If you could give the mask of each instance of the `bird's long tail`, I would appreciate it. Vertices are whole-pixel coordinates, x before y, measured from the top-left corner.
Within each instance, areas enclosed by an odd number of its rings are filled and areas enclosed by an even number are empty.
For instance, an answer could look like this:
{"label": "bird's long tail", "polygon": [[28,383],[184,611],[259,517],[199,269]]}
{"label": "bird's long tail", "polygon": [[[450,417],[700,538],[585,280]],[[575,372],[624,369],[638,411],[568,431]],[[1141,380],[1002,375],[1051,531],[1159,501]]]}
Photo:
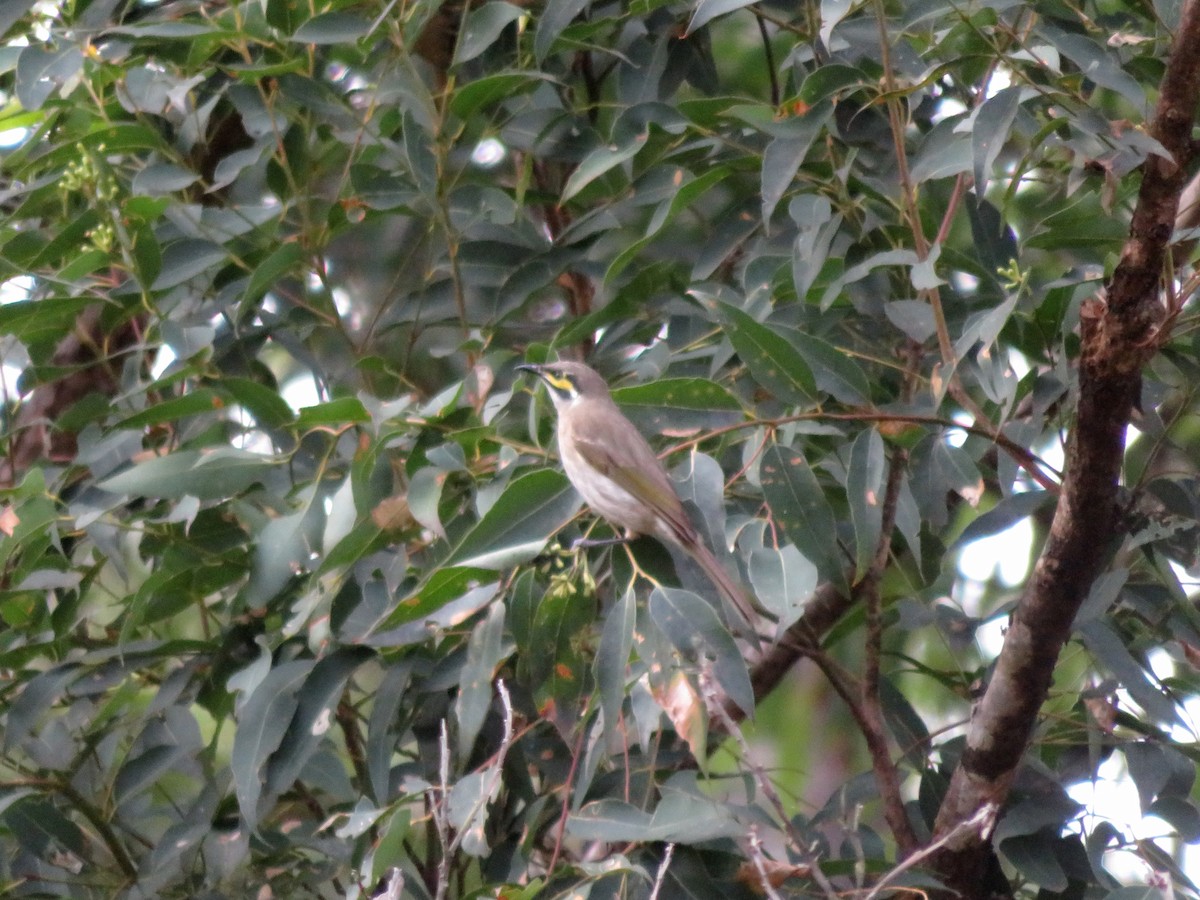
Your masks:
{"label": "bird's long tail", "polygon": [[736,581],[703,542],[697,538],[694,542],[689,542],[683,547],[700,567],[725,599],[752,632],[757,635],[755,624],[765,617],[772,620],[777,618],[750,598],[743,586]]}

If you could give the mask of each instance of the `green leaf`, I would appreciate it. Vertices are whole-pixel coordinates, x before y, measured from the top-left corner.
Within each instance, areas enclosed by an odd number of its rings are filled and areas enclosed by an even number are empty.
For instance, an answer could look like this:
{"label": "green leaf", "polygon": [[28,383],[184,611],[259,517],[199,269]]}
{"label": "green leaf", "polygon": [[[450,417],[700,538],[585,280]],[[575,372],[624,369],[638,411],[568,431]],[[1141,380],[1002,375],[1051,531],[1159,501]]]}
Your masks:
{"label": "green leaf", "polygon": [[45,297],[33,300],[22,300],[0,305],[0,333],[12,335],[28,346],[50,341],[56,341],[67,333],[73,327],[78,316],[89,307],[96,305],[96,300],[91,297]]}
{"label": "green leaf", "polygon": [[851,0],[821,0],[820,7],[820,25],[819,36],[823,44],[827,47],[833,46],[832,33],[835,27],[846,17],[853,5]]}
{"label": "green leaf", "polygon": [[702,378],[667,378],[613,390],[612,397],[633,420],[648,431],[677,433],[696,428],[710,428],[720,424],[726,424],[744,415],[740,401],[725,387],[711,380]]}
{"label": "green leaf", "polygon": [[495,103],[529,92],[550,81],[549,77],[538,73],[522,72],[505,72],[484,77],[467,83],[456,89],[450,101],[450,110],[461,119],[468,119],[483,109]]}
{"label": "green leaf", "polygon": [[651,618],[659,629],[684,657],[693,659],[697,665],[710,666],[713,676],[730,700],[751,717],[754,711],[754,696],[744,658],[735,641],[722,624],[714,608],[702,599],[689,591],[658,586],[651,593],[649,607]]}
{"label": "green leaf", "polygon": [[1200,838],[1200,810],[1185,797],[1162,797],[1153,803],[1147,811],[1148,815],[1154,816],[1164,821],[1173,828],[1183,842],[1191,844]]}
{"label": "green leaf", "polygon": [[36,725],[59,700],[70,684],[85,674],[85,669],[77,663],[62,663],[25,681],[22,692],[8,705],[4,733],[3,745],[6,753],[18,748],[32,732]]}
{"label": "green leaf", "polygon": [[316,527],[323,510],[312,502],[316,494],[316,485],[308,485],[301,491],[299,508],[293,512],[272,519],[259,531],[254,546],[253,566],[244,595],[245,602],[252,608],[261,608],[276,597],[294,576],[303,571],[303,566],[316,552]]}
{"label": "green leaf", "polygon": [[871,385],[865,373],[855,360],[843,350],[820,338],[794,328],[777,326],[776,330],[798,351],[812,371],[817,388],[840,402],[851,405],[870,403]]}
{"label": "green leaf", "polygon": [[200,388],[174,398],[153,405],[118,422],[115,427],[128,429],[181,420],[189,416],[211,413],[224,407],[224,402],[219,394],[211,389]]}
{"label": "green leaf", "polygon": [[304,22],[292,35],[291,40],[296,42],[310,44],[334,44],[355,42],[369,32],[371,23],[366,20],[345,12],[333,11],[317,15]]}
{"label": "green leaf", "polygon": [[901,249],[884,251],[876,253],[847,270],[837,278],[831,281],[824,291],[819,305],[823,311],[829,309],[847,285],[854,284],[864,279],[878,268],[890,266],[901,266],[910,268],[919,262],[914,251]]}
{"label": "green leaf", "polygon": [[799,98],[807,105],[811,107],[826,99],[845,92],[845,88],[878,88],[878,80],[870,79],[860,68],[836,63],[831,63],[816,67],[806,76],[800,87]]}
{"label": "green leaf", "polygon": [[731,805],[705,796],[694,782],[694,773],[681,773],[664,786],[662,799],[654,811],[651,824],[651,839],[686,844],[697,844],[722,838],[741,837],[746,833],[746,826],[733,817]]}
{"label": "green leaf", "polygon": [[931,749],[931,738],[924,722],[902,691],[897,687],[892,678],[881,678],[879,684],[881,705],[889,729],[895,742],[912,765],[919,766],[927,759]]}
{"label": "green leaf", "polygon": [[585,679],[588,675],[587,660],[581,652],[577,636],[590,623],[594,613],[592,606],[575,593],[567,590],[546,592],[536,611],[533,629],[533,645],[537,650],[529,668],[531,682],[544,694],[555,701],[556,713],[570,719],[576,703],[587,686]]}
{"label": "green leaf", "polygon": [[801,453],[773,443],[764,452],[760,465],[760,476],[764,494],[775,522],[806,558],[816,565],[822,579],[844,587],[846,583],[843,557],[837,543],[837,528],[833,513],[814,474]]}
{"label": "green leaf", "polygon": [[[403,599],[391,610],[371,636],[371,645],[399,645],[401,636],[407,639],[411,632],[406,629],[402,635],[392,634],[410,623],[425,622],[438,620],[434,614],[480,591],[479,604],[487,603],[490,598],[484,589],[489,589],[494,596],[497,579],[497,573],[488,569],[465,567],[440,567],[433,571],[421,586]],[[454,624],[461,621],[476,610],[472,605],[454,611]]]}
{"label": "green leaf", "polygon": [[991,509],[974,519],[965,527],[951,546],[951,549],[960,548],[973,541],[1000,533],[1044,508],[1057,502],[1057,497],[1047,491],[1027,491],[1004,498]]}
{"label": "green leaf", "polygon": [[295,427],[302,432],[320,428],[329,428],[340,429],[348,425],[359,423],[366,423],[371,421],[370,415],[361,401],[354,397],[343,397],[331,401],[299,409]]}
{"label": "green leaf", "polygon": [[618,752],[621,746],[622,731],[620,725],[622,708],[626,691],[626,684],[630,655],[632,651],[636,624],[636,598],[632,591],[626,591],[610,610],[605,620],[596,654],[595,664],[595,676],[600,692],[600,699],[607,743],[611,752]]}
{"label": "green leaf", "polygon": [[552,469],[541,469],[514,479],[488,511],[450,554],[445,565],[495,569],[505,568],[528,560],[540,553],[549,538],[573,516],[580,503],[578,496],[564,475]]}
{"label": "green leaf", "polygon": [[535,59],[540,66],[557,38],[589,4],[589,0],[556,0],[546,4],[541,14],[538,18],[534,41],[534,49]]}
{"label": "green leaf", "polygon": [[816,392],[816,384],[811,370],[801,355],[786,339],[771,328],[758,322],[741,310],[722,302],[720,308],[729,326],[727,335],[733,346],[757,382],[782,402],[790,406],[808,406],[813,402]]}
{"label": "green leaf", "polygon": [[456,47],[453,64],[460,65],[480,55],[492,45],[509,25],[524,16],[525,12],[520,7],[498,0],[493,0],[473,10],[468,14]]}
{"label": "green leaf", "polygon": [[998,843],[1002,856],[1028,880],[1046,890],[1058,893],[1066,891],[1069,883],[1055,852],[1054,842],[1047,839],[1046,834],[1036,835],[1029,834],[1016,837]]}
{"label": "green leaf", "polygon": [[284,275],[295,274],[294,270],[305,258],[304,250],[298,242],[286,242],[274,249],[254,270],[249,279],[238,310],[239,320],[256,306],[265,294],[273,288]]}
{"label": "green leaf", "polygon": [[634,157],[646,144],[649,137],[648,126],[643,125],[642,129],[620,141],[592,150],[572,172],[563,188],[559,203],[565,203],[575,196],[593,181],[615,167]]}
{"label": "green leaf", "polygon": [[280,427],[288,424],[295,419],[295,413],[292,409],[276,390],[247,378],[224,376],[219,383],[220,387],[251,414],[259,425],[268,428]]}
{"label": "green leaf", "polygon": [[647,226],[645,236],[631,244],[615,256],[605,272],[604,282],[609,285],[632,262],[640,256],[646,248],[680,212],[686,210],[713,187],[725,179],[732,172],[724,167],[715,167],[696,177],[688,174],[684,178],[684,169],[678,169],[681,181],[679,188],[670,198],[660,203]]}
{"label": "green leaf", "polygon": [[[335,711],[346,689],[347,683],[361,665],[375,656],[375,652],[365,646],[338,647],[318,661],[304,677],[295,711],[275,751],[270,754],[265,781],[265,791],[269,794],[278,794],[288,790],[299,777],[304,766],[334,727]],[[252,695],[246,706],[247,714],[254,699]]]}
{"label": "green leaf", "polygon": [[219,33],[218,29],[212,26],[195,22],[169,21],[160,21],[105,28],[106,33],[122,34],[137,38],[191,39]]}
{"label": "green leaf", "polygon": [[235,495],[266,476],[276,466],[273,460],[251,452],[228,447],[222,447],[207,451],[186,450],[142,462],[125,471],[100,482],[97,486],[110,493],[146,497],[177,499],[190,495],[203,500],[216,500]]}
{"label": "green leaf", "polygon": [[1075,630],[1096,661],[1115,676],[1126,689],[1135,701],[1154,722],[1167,724],[1179,721],[1178,708],[1159,686],[1154,674],[1137,661],[1112,627],[1105,620],[1093,620],[1082,624]]}
{"label": "green leaf", "polygon": [[1000,91],[986,100],[975,116],[971,133],[974,165],[975,190],[980,197],[984,194],[990,170],[1005,142],[1015,119],[1024,88],[1020,86],[1011,86]]}
{"label": "green leaf", "polygon": [[785,628],[799,619],[818,584],[818,573],[816,568],[793,544],[786,544],[781,549],[767,548],[757,548],[752,552],[749,563],[749,574],[755,595],[764,606],[779,618],[779,628]]}
{"label": "green leaf", "polygon": [[586,841],[600,841],[618,843],[633,842],[649,839],[652,817],[647,813],[625,802],[609,799],[603,799],[585,804],[580,810],[569,817],[566,830],[574,839]]}
{"label": "green leaf", "polygon": [[715,18],[743,8],[752,4],[755,0],[700,0],[686,29],[686,36],[691,35]]}
{"label": "green leaf", "polygon": [[132,189],[134,193],[155,196],[180,191],[196,182],[199,177],[196,173],[182,167],[168,163],[159,163],[148,166],[137,173],[133,180]]}
{"label": "green leaf", "polygon": [[368,722],[365,754],[371,794],[377,803],[384,803],[391,798],[391,772],[393,755],[399,738],[398,734],[400,714],[411,679],[414,657],[408,656],[391,665],[372,692],[373,702]]}
{"label": "green leaf", "polygon": [[6,36],[9,30],[33,7],[37,0],[8,0],[0,10],[0,37]]}
{"label": "green leaf", "polygon": [[503,640],[506,609],[504,602],[500,601],[490,605],[487,614],[473,629],[467,647],[467,658],[460,678],[458,694],[455,705],[455,716],[458,726],[458,751],[461,758],[468,759],[491,706],[493,689],[492,682],[496,669],[502,660],[511,652],[512,643],[506,648]]}
{"label": "green leaf", "polygon": [[30,111],[39,110],[49,98],[81,70],[83,62],[83,52],[77,47],[68,45],[52,51],[41,44],[32,44],[21,49],[16,68],[15,93],[22,107]]}
{"label": "green leaf", "polygon": [[763,225],[767,227],[778,203],[792,184],[803,160],[825,121],[822,115],[800,120],[806,127],[799,134],[775,137],[766,147],[763,156],[761,177],[762,215]]}
{"label": "green leaf", "polygon": [[847,495],[856,541],[856,582],[865,575],[873,561],[880,537],[885,467],[883,439],[873,427],[861,432],[851,446],[847,477]]}
{"label": "green leaf", "polygon": [[1037,32],[1046,38],[1066,57],[1076,64],[1087,79],[1120,95],[1129,102],[1139,114],[1147,113],[1147,96],[1145,88],[1121,66],[1118,58],[1087,35],[1063,30],[1043,21],[1038,24]]}
{"label": "green leaf", "polygon": [[268,759],[280,746],[299,704],[297,697],[314,665],[311,660],[293,660],[274,667],[243,703],[237,717],[238,725],[234,738],[230,761],[239,807],[248,828],[256,828],[260,818],[260,802],[263,792],[262,769]]}
{"label": "green leaf", "polygon": [[171,243],[163,250],[161,268],[159,274],[152,287],[156,292],[174,287],[206,273],[211,278],[211,269],[226,259],[227,253],[223,247],[210,241],[190,238]]}

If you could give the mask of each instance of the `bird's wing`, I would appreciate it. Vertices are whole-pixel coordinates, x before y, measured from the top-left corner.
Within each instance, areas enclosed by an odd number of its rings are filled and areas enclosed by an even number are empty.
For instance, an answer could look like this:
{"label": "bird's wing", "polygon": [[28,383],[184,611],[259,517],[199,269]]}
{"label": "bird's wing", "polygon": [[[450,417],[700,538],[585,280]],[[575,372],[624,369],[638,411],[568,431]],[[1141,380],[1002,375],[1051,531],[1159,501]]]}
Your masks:
{"label": "bird's wing", "polygon": [[597,433],[605,436],[601,440],[575,434],[575,445],[587,463],[612,479],[615,483],[634,496],[642,500],[667,521],[682,541],[694,540],[695,530],[688,518],[676,491],[662,464],[647,443],[628,421],[621,417],[623,427],[597,428]]}

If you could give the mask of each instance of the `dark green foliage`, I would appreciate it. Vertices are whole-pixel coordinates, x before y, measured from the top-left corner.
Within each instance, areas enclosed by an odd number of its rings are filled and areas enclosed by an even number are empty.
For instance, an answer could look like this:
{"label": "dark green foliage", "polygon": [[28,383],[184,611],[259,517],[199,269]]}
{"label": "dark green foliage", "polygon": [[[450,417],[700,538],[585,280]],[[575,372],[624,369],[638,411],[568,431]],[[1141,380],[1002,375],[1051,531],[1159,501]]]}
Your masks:
{"label": "dark green foliage", "polygon": [[[962,545],[1026,521],[1041,543],[1075,399],[1078,313],[1120,254],[1141,162],[1156,146],[1143,129],[1167,53],[1176,5],[547,0],[543,3],[33,2],[0,2],[0,278],[5,397],[0,437],[0,892],[33,897],[308,897],[426,896],[752,897],[772,875],[779,896],[859,896],[876,884],[937,886],[919,867],[895,873],[902,845],[858,730],[869,678],[916,839],[925,842],[998,644],[978,636],[1009,613],[1020,586],[969,582],[955,566]],[[1200,840],[1189,713],[1199,691],[1200,621],[1184,571],[1195,572],[1200,503],[1195,397],[1200,352],[1186,311],[1144,377],[1142,412],[1130,439],[1124,533],[1096,537],[1111,564],[1085,604],[995,842],[999,867],[1021,896],[1155,897],[1104,851],[1123,847],[1183,897],[1197,893],[1168,841],[1139,841],[1102,817],[1155,815],[1183,840]],[[784,632],[824,602],[845,605],[800,635],[824,677],[778,687],[726,630],[707,584],[651,542],[588,552],[567,549],[593,526],[553,459],[549,409],[516,364],[582,354],[614,384],[616,398],[665,452],[687,505]],[[1142,809],[1083,811],[1066,790],[1122,758]],[[742,728],[765,767],[742,759]]]}

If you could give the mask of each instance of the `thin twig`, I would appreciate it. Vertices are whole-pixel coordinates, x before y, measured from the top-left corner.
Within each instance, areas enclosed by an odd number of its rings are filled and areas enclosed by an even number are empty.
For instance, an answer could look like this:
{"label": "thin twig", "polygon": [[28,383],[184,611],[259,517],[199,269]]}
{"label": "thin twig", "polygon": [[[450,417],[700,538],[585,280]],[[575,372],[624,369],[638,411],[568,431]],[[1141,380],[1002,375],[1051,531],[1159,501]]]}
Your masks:
{"label": "thin twig", "polygon": [[771,882],[765,866],[765,859],[757,825],[752,825],[749,832],[750,853],[752,861],[759,876],[760,884],[766,897],[770,900],[782,900]]}
{"label": "thin twig", "polygon": [[675,843],[667,843],[664,849],[664,855],[659,866],[654,884],[648,900],[658,900],[659,894],[665,880],[666,873],[671,863],[675,847]]}
{"label": "thin twig", "polygon": [[817,861],[807,846],[803,837],[793,823],[778,793],[761,766],[754,762],[748,742],[739,727],[727,712],[710,674],[703,668],[699,674],[699,682],[708,710],[718,718],[728,734],[734,737],[741,751],[743,764],[749,769],[756,784],[774,809],[782,824],[785,836],[793,851],[810,866],[812,879],[825,893],[829,900],[837,900],[838,894],[821,870]]}
{"label": "thin twig", "polygon": [[442,851],[439,855],[437,867],[437,879],[435,900],[443,900],[447,895],[449,884],[450,841],[448,816],[449,798],[449,750],[447,724],[444,718],[441,723],[439,737],[439,784],[436,792],[431,790],[431,813]]}
{"label": "thin twig", "polygon": [[781,101],[781,93],[775,65],[774,54],[764,17],[756,11],[756,20],[764,48],[764,62],[769,76],[771,99],[771,103],[774,108],[778,108]]}
{"label": "thin twig", "polygon": [[986,837],[995,823],[998,807],[992,804],[985,804],[970,818],[956,825],[954,829],[925,847],[913,853],[890,870],[879,880],[864,900],[875,900],[891,881],[895,880],[901,874],[917,865],[956,839],[965,832],[977,829],[980,835]]}
{"label": "thin twig", "polygon": [[577,770],[579,760],[582,754],[584,737],[587,730],[585,723],[581,723],[579,735],[572,754],[571,764],[568,773],[566,782],[563,787],[563,795],[562,808],[556,830],[555,842],[551,858],[547,868],[547,874],[551,876],[561,855],[565,834],[565,829],[569,813],[571,789]]}
{"label": "thin twig", "polygon": [[872,762],[876,783],[880,791],[885,817],[892,830],[902,857],[913,853],[920,845],[907,814],[901,795],[899,774],[889,752],[880,698],[880,658],[883,632],[880,587],[889,557],[900,490],[908,458],[907,450],[897,449],[891,460],[881,513],[881,531],[872,564],[856,592],[863,598],[866,614],[865,661],[861,697],[863,733]]}
{"label": "thin twig", "polygon": [[897,413],[874,410],[866,410],[844,413],[834,413],[819,411],[802,413],[774,418],[753,418],[708,430],[702,434],[679,442],[660,455],[667,456],[723,434],[756,427],[777,428],[785,424],[803,421],[843,421],[893,423],[907,423],[917,425],[932,425],[954,429],[988,439],[1005,452],[1044,489],[1055,494],[1059,493],[1059,484],[1047,472],[1059,477],[1057,470],[1026,448],[1021,446],[997,430],[983,417],[984,425],[980,425],[978,416],[975,423],[962,423],[946,417],[926,414]]}

